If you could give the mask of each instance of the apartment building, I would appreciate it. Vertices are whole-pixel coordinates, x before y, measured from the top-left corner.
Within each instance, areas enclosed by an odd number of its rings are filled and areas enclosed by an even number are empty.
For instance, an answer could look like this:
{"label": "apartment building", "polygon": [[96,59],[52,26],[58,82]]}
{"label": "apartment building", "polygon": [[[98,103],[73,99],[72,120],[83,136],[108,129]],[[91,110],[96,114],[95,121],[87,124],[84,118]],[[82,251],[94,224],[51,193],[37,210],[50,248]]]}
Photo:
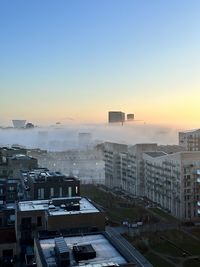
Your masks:
{"label": "apartment building", "polygon": [[0,177],[6,177],[4,176],[10,177],[15,179],[19,179],[21,170],[31,170],[38,167],[37,159],[34,158],[26,155],[26,149],[22,148],[13,148],[1,147],[0,150]]}
{"label": "apartment building", "polygon": [[28,150],[28,155],[33,156],[31,157],[37,158],[39,166],[41,166],[53,171],[58,171],[62,173],[67,176],[71,174],[79,177],[81,183],[85,184],[89,183],[98,184],[104,184],[105,182],[104,168],[103,151],[103,145],[98,145],[94,147],[86,150],[75,149],[64,151],[47,151],[38,149],[34,149]]}
{"label": "apartment building", "polygon": [[10,157],[20,154],[27,155],[27,150],[24,148],[22,147],[13,146],[9,147],[0,147],[0,156],[6,157]]}
{"label": "apartment building", "polygon": [[104,151],[105,171],[105,184],[110,188],[116,188],[114,187],[122,188],[121,167],[120,169],[121,163],[122,152],[124,155],[124,159],[128,151],[128,146],[123,144],[114,143],[106,142],[104,145]]}
{"label": "apartment building", "polygon": [[22,182],[24,185],[26,192],[26,199],[29,199],[36,200],[60,197],[68,197],[79,196],[80,194],[80,181],[78,178],[71,176],[66,176],[59,172],[52,172],[45,168],[38,168],[29,172],[23,171],[22,174]]}
{"label": "apartment building", "polygon": [[200,129],[195,130],[187,131],[183,132],[179,132],[179,145],[185,148],[186,150],[191,151],[200,151]]}
{"label": "apartment building", "polygon": [[110,188],[115,188],[113,187],[119,188],[135,196],[144,196],[144,171],[143,152],[148,151],[157,150],[157,144],[137,144],[133,146],[129,146],[121,144],[113,143],[105,143],[104,157],[105,163],[105,184]]}
{"label": "apartment building", "polygon": [[155,144],[138,144],[134,146],[129,146],[110,143],[105,143],[105,168],[106,186],[113,189],[117,188],[124,191],[131,196],[141,196],[146,197],[176,217],[183,220],[195,220],[199,221],[200,217],[200,151],[180,151],[185,149],[175,146],[174,150],[179,152],[173,153],[173,147],[166,146],[161,148],[169,153],[160,150],[160,147]]}
{"label": "apartment building", "polygon": [[163,152],[145,152],[143,158],[144,158],[145,188],[145,195],[151,200],[155,202],[168,211],[174,216],[180,219],[185,220],[199,220],[200,208],[200,152],[180,152],[169,155]]}
{"label": "apartment building", "polygon": [[14,202],[19,199],[20,195],[19,193],[19,189],[20,183],[18,179],[9,179],[6,177],[4,178],[0,178],[0,200],[8,203],[10,202]]}

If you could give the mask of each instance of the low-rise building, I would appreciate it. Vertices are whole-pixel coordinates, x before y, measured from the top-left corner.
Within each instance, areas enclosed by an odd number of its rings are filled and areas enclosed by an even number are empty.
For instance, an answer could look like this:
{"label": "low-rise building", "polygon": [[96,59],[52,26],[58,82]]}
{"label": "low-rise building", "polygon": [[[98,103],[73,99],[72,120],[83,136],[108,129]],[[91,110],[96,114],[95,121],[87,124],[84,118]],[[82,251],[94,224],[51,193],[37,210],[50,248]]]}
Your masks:
{"label": "low-rise building", "polygon": [[[108,234],[100,232],[101,233],[86,234],[82,235],[62,236],[54,236],[36,239],[35,242],[36,262],[38,267],[57,266],[79,266],[80,264],[84,267],[88,266],[93,267],[97,266],[101,267],[130,266],[128,267],[141,266],[136,264],[130,250],[124,246],[119,242],[117,242],[111,238]],[[145,266],[151,266],[150,264],[148,265],[142,265]]]}
{"label": "low-rise building", "polygon": [[95,231],[103,231],[105,228],[105,213],[98,208],[89,200],[85,198],[77,197],[73,197],[71,198],[55,198],[51,200],[44,200],[22,201],[17,204],[16,212],[16,216],[15,227],[17,233],[17,238],[18,244],[25,244],[23,245],[31,244],[38,231],[43,230],[52,231],[57,230],[61,230],[67,233],[79,233]]}
{"label": "low-rise building", "polygon": [[79,196],[80,194],[80,181],[78,178],[71,176],[66,176],[59,172],[52,172],[45,168],[38,168],[28,172],[22,172],[22,182],[24,185],[26,191],[26,195],[27,199],[35,199],[35,200],[52,198],[59,197],[70,197]]}
{"label": "low-rise building", "polygon": [[19,179],[20,177],[20,173],[23,169],[28,171],[38,167],[37,159],[34,158],[26,155],[27,151],[23,148],[19,148],[11,147],[12,148],[5,147],[1,147],[0,150],[0,177],[6,177],[4,176],[10,177],[15,179]]}

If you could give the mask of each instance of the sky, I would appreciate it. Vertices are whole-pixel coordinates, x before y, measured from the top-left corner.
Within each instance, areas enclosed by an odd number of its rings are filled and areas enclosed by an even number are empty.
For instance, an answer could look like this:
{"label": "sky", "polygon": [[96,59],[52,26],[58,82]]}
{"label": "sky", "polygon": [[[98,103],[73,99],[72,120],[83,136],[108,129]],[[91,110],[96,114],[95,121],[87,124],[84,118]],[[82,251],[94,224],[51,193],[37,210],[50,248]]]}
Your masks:
{"label": "sky", "polygon": [[23,119],[39,124],[51,124],[57,121],[64,123],[107,123],[107,111],[112,110],[121,110],[127,113],[134,113],[136,119],[152,124],[164,124],[195,128],[199,127],[200,107],[199,103],[200,95],[200,4],[199,0],[97,0],[16,0],[0,0],[0,124],[9,124],[12,119]]}

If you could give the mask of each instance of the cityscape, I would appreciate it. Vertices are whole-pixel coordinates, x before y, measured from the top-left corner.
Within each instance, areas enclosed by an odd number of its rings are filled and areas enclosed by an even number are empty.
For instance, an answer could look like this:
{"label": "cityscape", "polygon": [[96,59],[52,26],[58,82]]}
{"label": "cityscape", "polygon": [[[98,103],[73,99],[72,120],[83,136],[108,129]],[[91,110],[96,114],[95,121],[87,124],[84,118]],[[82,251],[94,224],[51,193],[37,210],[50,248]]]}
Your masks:
{"label": "cityscape", "polygon": [[0,104],[0,267],[200,267],[200,128],[199,119],[200,113],[199,98],[200,78],[199,74],[200,50],[200,1],[172,0],[165,1],[139,0],[78,0],[74,1],[56,0],[24,0],[12,1],[0,1],[0,87],[1,91]]}

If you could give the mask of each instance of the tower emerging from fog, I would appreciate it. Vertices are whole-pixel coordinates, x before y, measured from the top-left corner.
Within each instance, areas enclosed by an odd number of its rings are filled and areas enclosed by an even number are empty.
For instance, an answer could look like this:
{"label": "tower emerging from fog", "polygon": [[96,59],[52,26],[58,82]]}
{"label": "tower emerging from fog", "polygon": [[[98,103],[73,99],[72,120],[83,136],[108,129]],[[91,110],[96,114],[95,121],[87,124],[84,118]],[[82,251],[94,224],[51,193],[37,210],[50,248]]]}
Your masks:
{"label": "tower emerging from fog", "polygon": [[111,123],[116,123],[121,122],[122,124],[125,120],[125,113],[120,111],[109,111],[108,114],[108,122]]}
{"label": "tower emerging from fog", "polygon": [[133,121],[134,119],[134,114],[127,114],[127,120],[129,121]]}
{"label": "tower emerging from fog", "polygon": [[14,128],[24,128],[25,126],[26,120],[12,120],[12,121]]}

